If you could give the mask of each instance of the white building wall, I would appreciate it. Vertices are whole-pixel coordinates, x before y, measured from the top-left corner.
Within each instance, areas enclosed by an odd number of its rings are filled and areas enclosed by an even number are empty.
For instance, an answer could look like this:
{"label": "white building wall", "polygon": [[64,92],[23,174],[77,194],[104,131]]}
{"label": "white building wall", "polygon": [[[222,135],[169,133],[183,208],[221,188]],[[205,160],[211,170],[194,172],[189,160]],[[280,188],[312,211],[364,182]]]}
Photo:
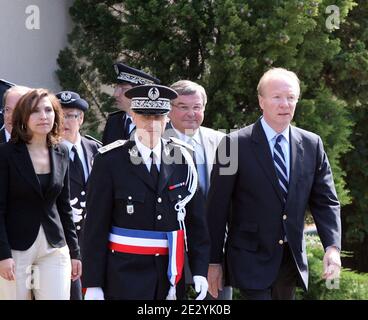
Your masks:
{"label": "white building wall", "polygon": [[[0,78],[22,85],[33,87],[42,87],[47,88],[55,92],[61,90],[58,81],[55,71],[59,68],[56,60],[60,50],[67,46],[67,34],[71,32],[72,28],[72,22],[68,11],[74,0],[0,0]],[[39,29],[31,29],[39,26]]]}

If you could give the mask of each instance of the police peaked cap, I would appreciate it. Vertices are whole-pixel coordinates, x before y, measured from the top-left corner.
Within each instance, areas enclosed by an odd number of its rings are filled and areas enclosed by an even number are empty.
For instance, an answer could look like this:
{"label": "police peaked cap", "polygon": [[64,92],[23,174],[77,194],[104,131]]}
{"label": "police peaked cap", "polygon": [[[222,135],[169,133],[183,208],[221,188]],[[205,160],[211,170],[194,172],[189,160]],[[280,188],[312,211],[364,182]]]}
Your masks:
{"label": "police peaked cap", "polygon": [[84,112],[89,108],[88,102],[81,98],[79,94],[72,91],[62,91],[56,94],[57,99],[58,98],[60,103],[63,108],[75,108],[80,110]]}
{"label": "police peaked cap", "polygon": [[3,106],[3,96],[6,91],[11,87],[15,85],[15,84],[10,82],[3,79],[0,79],[0,110]]}
{"label": "police peaked cap", "polygon": [[113,65],[115,71],[117,75],[116,79],[117,83],[127,83],[133,86],[148,84],[160,84],[160,80],[140,70],[134,68],[122,63],[116,63]]}
{"label": "police peaked cap", "polygon": [[164,115],[168,113],[171,109],[170,100],[176,99],[179,95],[174,90],[168,87],[160,85],[154,84],[149,85],[143,85],[134,87],[126,91],[125,94],[126,97],[131,99],[131,110],[138,114],[157,115]]}

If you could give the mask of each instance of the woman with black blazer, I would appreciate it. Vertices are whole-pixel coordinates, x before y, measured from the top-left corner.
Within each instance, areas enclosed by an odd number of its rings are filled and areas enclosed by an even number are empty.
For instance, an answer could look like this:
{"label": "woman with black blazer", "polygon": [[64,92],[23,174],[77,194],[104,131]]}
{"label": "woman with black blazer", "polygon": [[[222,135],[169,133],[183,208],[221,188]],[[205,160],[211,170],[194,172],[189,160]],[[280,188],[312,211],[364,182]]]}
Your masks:
{"label": "woman with black blazer", "polygon": [[0,276],[7,281],[3,281],[0,290],[8,293],[13,292],[12,299],[32,299],[32,294],[35,299],[60,300],[68,300],[70,293],[70,278],[76,281],[81,275],[81,265],[79,248],[69,199],[69,183],[68,168],[69,158],[67,148],[59,143],[63,119],[62,110],[57,98],[44,89],[35,89],[24,95],[17,104],[13,114],[13,127],[11,139],[8,143],[0,145]]}

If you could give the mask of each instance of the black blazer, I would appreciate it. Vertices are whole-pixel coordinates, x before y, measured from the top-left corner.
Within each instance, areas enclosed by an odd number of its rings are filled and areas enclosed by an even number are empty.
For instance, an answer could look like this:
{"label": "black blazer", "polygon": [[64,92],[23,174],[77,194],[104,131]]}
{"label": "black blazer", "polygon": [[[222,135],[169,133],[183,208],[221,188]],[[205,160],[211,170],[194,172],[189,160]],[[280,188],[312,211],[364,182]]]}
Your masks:
{"label": "black blazer", "polygon": [[[269,145],[260,121],[231,134],[222,141],[217,152],[216,161],[212,172],[207,211],[212,249],[210,262],[217,263],[222,262],[225,228],[226,222],[229,222],[228,240],[226,246],[227,271],[232,285],[242,289],[264,289],[270,286],[276,278],[282,258],[283,244],[285,232],[305,289],[308,284],[308,272],[306,247],[303,230],[306,210],[309,206],[318,230],[323,246],[341,245],[340,205],[335,190],[331,169],[320,137],[310,132],[291,126],[290,135],[290,177],[287,201],[284,205]],[[232,146],[230,164],[238,167],[235,173],[229,174],[224,171],[229,163],[219,160],[219,153],[223,156],[224,144]]]}
{"label": "black blazer", "polygon": [[45,195],[43,194],[25,143],[16,144],[8,142],[0,145],[0,260],[11,258],[11,249],[24,251],[31,247],[37,236],[41,224],[43,227],[49,244],[54,247],[61,247],[67,244],[69,248],[71,258],[80,259],[79,247],[73,222],[69,196],[69,182],[68,171],[69,157],[67,148],[61,144],[49,148],[51,167],[51,175],[49,187]]}
{"label": "black blazer", "polygon": [[[165,299],[169,289],[169,283],[167,274],[168,262],[168,256],[157,256],[121,253],[108,250],[108,242],[111,225],[129,229],[167,231],[174,231],[180,229],[174,207],[178,200],[188,195],[188,189],[182,185],[172,189],[168,186],[174,186],[186,181],[187,175],[187,164],[178,164],[170,162],[169,154],[182,155],[179,148],[166,142],[162,152],[159,180],[157,190],[153,184],[152,178],[137,149],[134,141],[127,141],[124,145],[96,156],[89,182],[87,197],[87,216],[82,240],[83,248],[83,287],[102,287],[106,297],[122,299]],[[189,264],[194,275],[207,276],[209,255],[209,239],[204,212],[204,198],[198,191],[186,207],[186,224]],[[179,287],[184,285],[184,275],[178,286],[178,297],[180,297]],[[133,205],[134,211],[129,213],[127,209],[127,205]]]}
{"label": "black blazer", "polygon": [[125,121],[126,119],[126,112],[122,111],[117,111],[110,114],[109,114],[103,133],[102,141],[103,145],[106,145],[120,139],[126,140],[129,139],[130,135],[126,135]]}

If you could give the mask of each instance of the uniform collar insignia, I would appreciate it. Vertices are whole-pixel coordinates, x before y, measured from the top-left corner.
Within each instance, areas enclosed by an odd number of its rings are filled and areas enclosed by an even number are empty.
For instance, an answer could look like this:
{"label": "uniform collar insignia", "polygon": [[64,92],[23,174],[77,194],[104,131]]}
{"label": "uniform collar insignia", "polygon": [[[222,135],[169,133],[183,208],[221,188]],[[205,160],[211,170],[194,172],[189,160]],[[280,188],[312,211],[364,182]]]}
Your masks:
{"label": "uniform collar insignia", "polygon": [[168,146],[166,144],[164,147],[164,152],[166,156],[169,156],[170,154],[170,150]]}
{"label": "uniform collar insignia", "polygon": [[138,149],[135,147],[132,148],[128,150],[128,151],[131,157],[138,157]]}

